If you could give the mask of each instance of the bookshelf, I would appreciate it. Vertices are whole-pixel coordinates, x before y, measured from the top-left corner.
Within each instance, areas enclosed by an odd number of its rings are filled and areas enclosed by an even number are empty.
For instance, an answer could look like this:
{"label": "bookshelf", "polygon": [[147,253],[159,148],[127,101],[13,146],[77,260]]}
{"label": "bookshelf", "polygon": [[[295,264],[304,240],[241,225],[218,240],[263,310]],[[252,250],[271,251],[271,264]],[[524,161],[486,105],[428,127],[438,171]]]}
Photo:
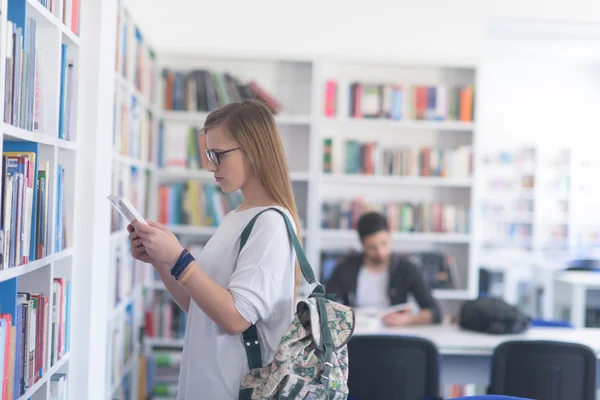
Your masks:
{"label": "bookshelf", "polygon": [[[592,211],[598,195],[597,185],[592,178],[595,170],[596,157],[591,150],[579,148],[575,145],[552,143],[535,144],[530,142],[505,144],[497,143],[482,146],[478,187],[482,189],[482,196],[478,199],[476,212],[478,224],[485,227],[478,245],[477,266],[491,272],[493,280],[498,284],[490,294],[501,296],[510,302],[518,305],[526,312],[545,318],[561,318],[565,315],[553,311],[553,300],[561,298],[552,286],[553,276],[570,275],[559,270],[566,269],[570,260],[580,258],[598,258],[600,243],[598,233],[600,222]],[[586,311],[598,314],[597,309]]]}
{"label": "bookshelf", "polygon": [[79,142],[78,120],[79,54],[79,0],[67,0],[60,2],[10,0],[0,2],[0,94],[3,101],[1,127],[2,137],[2,178],[0,182],[2,193],[1,220],[0,301],[0,392],[6,398],[39,400],[56,398],[67,393],[73,368],[71,361],[72,294],[78,290],[75,255],[78,243],[74,234],[78,216],[75,201]]}
{"label": "bookshelf", "polygon": [[[394,224],[394,248],[399,251],[440,251],[456,260],[457,287],[435,289],[434,294],[442,300],[463,300],[475,296],[477,275],[473,268],[472,237],[469,227],[473,189],[472,156],[477,129],[473,117],[473,89],[476,78],[476,66],[445,64],[421,65],[262,54],[224,53],[196,54],[195,56],[161,53],[161,117],[158,150],[157,189],[153,211],[160,222],[166,223],[192,252],[199,252],[215,230],[220,216],[236,205],[239,199],[222,199],[214,188],[212,174],[205,170],[202,139],[199,131],[212,104],[222,104],[243,96],[248,87],[254,88],[254,92],[274,99],[273,108],[288,160],[294,192],[301,219],[305,251],[319,276],[324,253],[358,249],[358,239],[350,221],[326,213],[339,204],[340,209],[356,199],[356,209],[376,207],[379,202],[409,203],[426,203],[441,202],[452,206],[448,212],[463,223],[444,223],[445,228],[422,225],[422,229]],[[159,381],[155,381],[155,398],[170,398],[176,389],[178,360],[180,356],[186,316],[180,316],[160,281],[155,280],[151,287],[155,294],[153,303],[147,310],[144,337],[145,353],[154,360]],[[404,100],[394,104],[401,107],[403,115],[386,118],[357,118],[344,111],[350,109],[349,87],[354,82],[405,88]],[[377,142],[380,146],[372,152],[380,164],[367,166],[346,164],[345,148],[347,141],[358,144]],[[430,114],[415,116],[416,86],[421,86],[419,97],[419,112],[432,108],[433,100],[423,103],[427,90],[444,97]],[[418,159],[426,150],[432,163],[427,171],[419,169]],[[383,157],[397,158],[396,170],[383,168]],[[449,161],[436,169],[431,153],[447,157]],[[367,98],[362,106],[366,113],[379,100]],[[207,201],[218,202],[217,211],[207,212]],[[187,213],[178,216],[182,204],[187,204]],[[406,165],[403,170],[400,160],[404,152]],[[183,200],[199,198],[198,202]],[[381,108],[388,107],[387,99]],[[387,212],[399,214],[391,208]]]}
{"label": "bookshelf", "polygon": [[[453,286],[441,288],[437,282],[431,282],[436,297],[442,300],[462,300],[473,296],[476,275],[473,271],[470,227],[473,178],[473,154],[475,145],[474,90],[477,68],[471,65],[437,64],[419,64],[348,59],[322,59],[319,81],[320,99],[318,124],[319,146],[316,151],[320,158],[314,162],[318,171],[319,185],[316,201],[320,211],[318,236],[322,261],[351,249],[361,249],[354,227],[359,215],[366,210],[377,210],[387,215],[391,225],[394,250],[403,253],[426,252],[441,252],[453,260],[456,277]],[[322,272],[325,277],[330,273],[329,269]]]}
{"label": "bookshelf", "polygon": [[[117,2],[116,13],[116,45],[113,49],[115,60],[113,67],[114,91],[111,148],[111,193],[124,196],[147,218],[153,219],[151,192],[155,191],[156,158],[160,111],[157,107],[158,90],[157,83],[158,73],[157,56],[122,2]],[[145,364],[139,340],[147,301],[147,289],[152,277],[152,267],[133,258],[130,252],[126,220],[110,208],[109,295],[106,299],[107,307],[105,362],[106,373],[104,399],[111,400],[138,398],[146,390],[144,381],[139,378],[144,376]]]}

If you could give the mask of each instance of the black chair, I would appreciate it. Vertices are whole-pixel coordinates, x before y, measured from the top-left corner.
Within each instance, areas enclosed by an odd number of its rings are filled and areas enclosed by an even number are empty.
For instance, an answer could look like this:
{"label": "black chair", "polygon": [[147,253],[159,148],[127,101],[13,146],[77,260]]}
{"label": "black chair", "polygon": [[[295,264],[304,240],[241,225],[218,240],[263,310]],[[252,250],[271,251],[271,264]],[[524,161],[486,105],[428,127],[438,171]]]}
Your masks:
{"label": "black chair", "polygon": [[495,349],[492,357],[491,380],[488,390],[488,394],[495,394],[529,398],[540,400],[595,400],[597,359],[593,350],[586,346],[572,343],[549,341],[519,341],[504,342]]}
{"label": "black chair", "polygon": [[440,359],[437,347],[434,343],[426,339],[409,336],[366,335],[352,337],[348,344],[349,364],[348,386],[350,395],[348,399],[365,400],[376,400],[399,399],[408,400],[439,399],[439,379]]}

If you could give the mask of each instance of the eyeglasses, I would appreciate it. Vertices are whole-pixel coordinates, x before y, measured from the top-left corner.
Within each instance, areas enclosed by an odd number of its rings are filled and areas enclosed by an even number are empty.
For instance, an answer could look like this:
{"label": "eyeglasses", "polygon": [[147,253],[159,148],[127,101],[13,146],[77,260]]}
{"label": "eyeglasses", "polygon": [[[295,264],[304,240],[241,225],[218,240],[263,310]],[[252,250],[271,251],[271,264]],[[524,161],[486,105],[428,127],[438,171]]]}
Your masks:
{"label": "eyeglasses", "polygon": [[210,162],[212,161],[216,166],[220,165],[220,161],[219,158],[220,156],[233,151],[240,149],[240,147],[236,148],[223,151],[218,152],[211,150],[205,150],[205,153],[208,160]]}

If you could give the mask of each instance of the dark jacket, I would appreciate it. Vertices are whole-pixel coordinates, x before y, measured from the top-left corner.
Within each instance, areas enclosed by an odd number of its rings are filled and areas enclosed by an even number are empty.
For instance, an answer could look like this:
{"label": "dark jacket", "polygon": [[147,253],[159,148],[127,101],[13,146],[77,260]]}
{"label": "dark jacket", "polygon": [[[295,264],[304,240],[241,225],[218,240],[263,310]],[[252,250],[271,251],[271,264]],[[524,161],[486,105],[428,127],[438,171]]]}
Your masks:
{"label": "dark jacket", "polygon": [[[442,318],[439,302],[433,297],[419,269],[412,263],[403,257],[393,254],[391,258],[388,271],[390,275],[388,293],[391,306],[408,302],[408,295],[412,293],[421,309],[429,309],[433,314],[432,323],[440,323]],[[327,294],[335,295],[336,301],[352,307],[356,307],[355,296],[359,271],[363,264],[363,253],[356,253],[345,258],[337,265],[326,285]]]}

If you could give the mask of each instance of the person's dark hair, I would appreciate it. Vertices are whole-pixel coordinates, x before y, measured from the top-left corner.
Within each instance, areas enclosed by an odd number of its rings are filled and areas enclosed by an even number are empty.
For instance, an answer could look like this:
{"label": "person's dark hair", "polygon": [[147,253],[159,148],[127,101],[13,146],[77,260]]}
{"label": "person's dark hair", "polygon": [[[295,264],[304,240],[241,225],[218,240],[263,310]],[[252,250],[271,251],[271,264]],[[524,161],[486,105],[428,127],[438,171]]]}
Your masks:
{"label": "person's dark hair", "polygon": [[381,231],[389,231],[388,222],[386,217],[379,213],[375,212],[367,212],[361,216],[357,222],[357,229],[361,242],[366,237],[373,234],[377,233]]}

